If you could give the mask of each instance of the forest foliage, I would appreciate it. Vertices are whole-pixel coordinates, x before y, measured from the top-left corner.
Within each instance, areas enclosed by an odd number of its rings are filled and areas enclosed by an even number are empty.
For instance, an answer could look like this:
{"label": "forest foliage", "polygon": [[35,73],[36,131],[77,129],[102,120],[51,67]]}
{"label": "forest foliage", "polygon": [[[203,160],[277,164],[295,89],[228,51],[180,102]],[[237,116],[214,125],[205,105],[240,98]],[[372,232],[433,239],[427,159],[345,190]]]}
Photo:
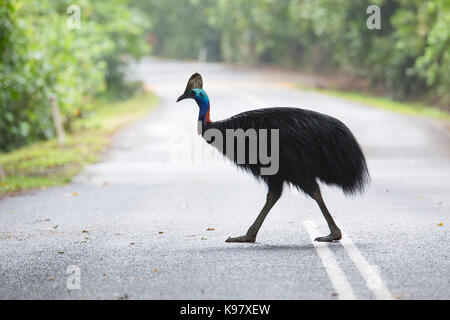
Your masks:
{"label": "forest foliage", "polygon": [[49,101],[51,95],[57,95],[67,131],[75,120],[92,110],[94,99],[105,92],[126,92],[127,88],[124,83],[125,56],[139,57],[148,52],[148,46],[144,33],[147,21],[137,10],[132,9],[128,0],[108,1],[98,1],[80,0],[76,2],[80,9],[80,28],[69,28],[68,21],[72,13],[67,10],[74,2],[67,0],[0,0],[0,151],[7,151],[35,141],[53,138],[54,132]]}
{"label": "forest foliage", "polygon": [[[425,99],[449,107],[450,100],[450,0],[183,0],[78,0],[75,4],[81,8],[81,29],[68,29],[68,7],[74,4],[72,0],[0,0],[0,153],[40,140],[45,140],[55,136],[48,98],[55,93],[58,98],[66,128],[68,131],[76,119],[89,113],[94,107],[93,101],[100,95],[125,94],[130,91],[124,83],[124,69],[127,57],[140,57],[148,52],[151,45],[154,54],[175,58],[195,59],[203,55],[210,61],[221,61],[245,63],[268,63],[313,72],[340,73],[368,80],[373,88],[381,88],[393,98],[416,100]],[[381,10],[381,29],[370,30],[366,26],[368,5],[378,5]]]}
{"label": "forest foliage", "polygon": [[[406,98],[412,100],[425,97],[430,101],[446,106],[450,106],[450,0],[444,0],[237,0],[133,0],[151,19],[155,53],[176,58],[197,58],[201,50],[208,50],[208,60],[253,63],[272,63],[314,72],[340,72],[351,76],[362,77],[369,80],[373,87],[382,87],[392,98]],[[378,5],[381,13],[381,29],[370,30],[365,26],[369,15],[366,11],[369,5]]]}

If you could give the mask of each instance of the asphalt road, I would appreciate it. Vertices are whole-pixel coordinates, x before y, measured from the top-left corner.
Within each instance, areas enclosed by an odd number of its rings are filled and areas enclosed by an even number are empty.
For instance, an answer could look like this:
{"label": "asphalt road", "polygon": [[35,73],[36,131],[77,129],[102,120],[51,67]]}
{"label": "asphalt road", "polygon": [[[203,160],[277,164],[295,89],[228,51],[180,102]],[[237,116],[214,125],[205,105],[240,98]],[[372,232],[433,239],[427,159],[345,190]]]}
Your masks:
{"label": "asphalt road", "polygon": [[[133,68],[131,75],[144,81],[161,99],[161,106],[148,116],[115,136],[112,148],[105,154],[101,162],[88,167],[69,185],[0,200],[0,299],[141,299],[450,299],[450,293],[450,182],[450,139],[448,127],[438,121],[397,114],[314,92],[296,90],[293,85],[295,77],[281,73],[234,69],[223,65],[146,60]],[[364,195],[347,199],[338,189],[323,187],[324,199],[343,232],[343,241],[324,245],[310,241],[316,236],[328,234],[326,223],[314,201],[288,189],[267,217],[255,244],[225,243],[226,237],[242,235],[254,220],[265,201],[265,187],[218,156],[196,133],[197,107],[192,100],[176,104],[175,100],[184,90],[187,78],[194,72],[201,72],[211,103],[211,119],[218,120],[246,110],[270,106],[310,108],[339,118],[353,131],[366,153],[372,180],[370,187]],[[80,286],[77,290],[77,275],[66,272],[79,269]]]}

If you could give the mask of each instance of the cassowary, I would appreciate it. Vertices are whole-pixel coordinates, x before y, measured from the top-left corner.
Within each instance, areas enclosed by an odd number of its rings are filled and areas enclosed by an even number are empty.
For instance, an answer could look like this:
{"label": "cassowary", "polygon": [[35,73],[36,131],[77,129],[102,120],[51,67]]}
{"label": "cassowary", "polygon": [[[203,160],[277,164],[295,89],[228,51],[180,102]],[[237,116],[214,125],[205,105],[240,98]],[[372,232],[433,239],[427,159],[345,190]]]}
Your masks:
{"label": "cassowary", "polygon": [[[339,186],[345,194],[352,194],[363,191],[370,179],[364,155],[357,141],[349,129],[340,121],[330,116],[309,110],[294,108],[268,108],[244,112],[227,119],[214,122],[210,120],[210,102],[206,92],[202,89],[203,85],[202,77],[197,72],[189,80],[184,93],[178,98],[177,102],[189,98],[194,99],[199,106],[199,114],[198,118],[199,132],[207,142],[213,145],[226,155],[230,145],[224,141],[219,145],[207,134],[208,130],[222,133],[222,140],[227,139],[227,129],[241,129],[245,131],[252,129],[257,131],[278,129],[278,160],[279,166],[276,173],[265,175],[261,174],[261,170],[264,166],[261,160],[252,163],[248,160],[251,154],[249,139],[245,144],[245,161],[237,162],[237,156],[235,151],[231,159],[236,165],[250,172],[257,178],[266,183],[268,187],[266,202],[260,213],[245,235],[227,239],[226,242],[255,242],[257,234],[264,220],[268,213],[281,196],[284,183],[289,184],[304,192],[317,202],[326,220],[331,233],[326,236],[316,238],[315,241],[330,242],[341,239],[342,235],[340,230],[334,221],[322,198],[318,181],[331,185]],[[273,146],[268,138],[263,144],[267,144],[269,149]],[[238,148],[234,145],[234,151]]]}

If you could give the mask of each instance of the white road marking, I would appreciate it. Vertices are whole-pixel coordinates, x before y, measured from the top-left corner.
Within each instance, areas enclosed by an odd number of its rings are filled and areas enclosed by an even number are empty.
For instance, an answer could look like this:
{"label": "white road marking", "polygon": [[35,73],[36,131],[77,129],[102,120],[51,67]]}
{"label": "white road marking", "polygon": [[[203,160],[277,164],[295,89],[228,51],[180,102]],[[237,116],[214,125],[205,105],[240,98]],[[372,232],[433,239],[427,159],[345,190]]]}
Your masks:
{"label": "white road marking", "polygon": [[344,235],[342,240],[340,242],[343,246],[365,280],[368,288],[372,291],[376,298],[380,300],[390,300],[394,298],[385,285],[380,275],[378,266],[374,265],[370,265],[366,259],[362,256],[349,236]]}
{"label": "white road marking", "polygon": [[333,286],[338,294],[338,298],[342,300],[352,300],[356,299],[355,295],[352,288],[349,283],[347,278],[345,274],[338,264],[334,256],[326,243],[316,242],[313,240],[318,236],[317,232],[317,228],[313,221],[303,221],[303,224],[309,235],[317,253],[321,260],[331,281]]}
{"label": "white road marking", "polygon": [[[311,239],[335,289],[338,291],[340,299],[356,299],[352,289],[344,273],[338,264],[334,256],[328,247],[326,243],[320,243],[313,241],[318,235],[317,228],[313,221],[302,221]],[[351,239],[348,235],[344,235],[343,239],[340,242],[359,271],[365,280],[367,286],[378,300],[390,300],[394,299],[392,295],[384,283],[381,277],[378,266],[369,264],[367,260],[363,257]]]}

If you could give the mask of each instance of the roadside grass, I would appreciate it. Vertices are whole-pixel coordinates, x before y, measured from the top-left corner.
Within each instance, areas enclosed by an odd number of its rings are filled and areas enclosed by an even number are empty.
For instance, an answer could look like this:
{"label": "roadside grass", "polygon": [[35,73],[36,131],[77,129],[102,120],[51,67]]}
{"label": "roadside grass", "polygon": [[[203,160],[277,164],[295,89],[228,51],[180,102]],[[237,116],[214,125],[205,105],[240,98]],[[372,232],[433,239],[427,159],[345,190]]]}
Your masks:
{"label": "roadside grass", "polygon": [[74,124],[74,131],[70,134],[66,134],[66,141],[65,146],[60,147],[55,139],[38,143],[4,154],[0,154],[0,161],[6,173],[6,180],[0,183],[0,196],[9,195],[32,189],[43,188],[65,184],[70,182],[72,177],[78,173],[85,165],[98,161],[102,153],[109,144],[111,135],[119,129],[145,115],[159,102],[156,96],[147,92],[138,94],[130,99],[118,102],[100,101],[98,107],[95,112],[85,118],[78,119]]}
{"label": "roadside grass", "polygon": [[419,103],[403,102],[391,100],[387,98],[373,96],[365,93],[340,91],[327,89],[320,89],[309,87],[297,86],[298,89],[308,91],[313,91],[327,94],[346,99],[352,101],[361,103],[376,107],[409,115],[429,117],[441,120],[450,121],[450,113],[435,107],[427,106],[423,104]]}

